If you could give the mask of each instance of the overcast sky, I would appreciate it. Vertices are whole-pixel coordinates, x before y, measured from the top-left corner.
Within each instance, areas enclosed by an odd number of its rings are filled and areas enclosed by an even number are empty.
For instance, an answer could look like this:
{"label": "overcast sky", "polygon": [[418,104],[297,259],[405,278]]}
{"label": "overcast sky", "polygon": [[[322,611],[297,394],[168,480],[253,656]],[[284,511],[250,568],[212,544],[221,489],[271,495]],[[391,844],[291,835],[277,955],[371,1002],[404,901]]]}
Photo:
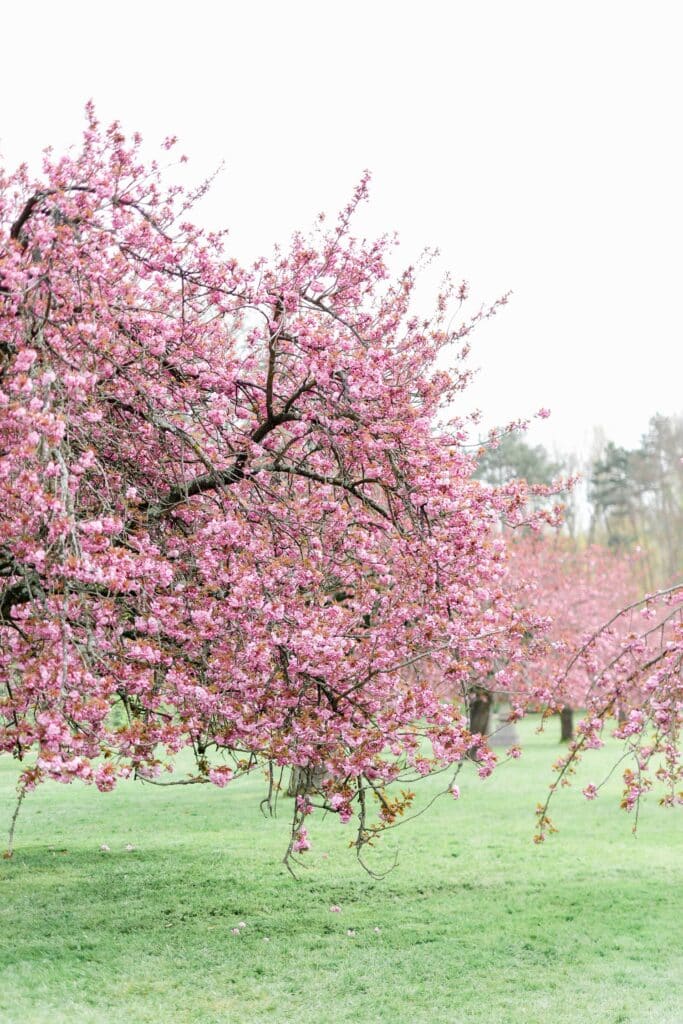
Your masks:
{"label": "overcast sky", "polygon": [[441,249],[440,267],[469,280],[475,302],[513,290],[512,302],[475,340],[472,362],[481,368],[477,383],[463,398],[463,409],[482,408],[488,426],[551,407],[553,416],[535,425],[530,440],[565,450],[587,449],[595,425],[619,443],[634,445],[654,412],[683,413],[683,305],[681,301],[683,214],[681,4],[674,2],[486,2],[298,2],[78,2],[5,4],[2,16],[0,151],[6,166],[37,159],[42,147],[78,141],[86,99],[93,97],[102,120],[118,118],[129,132],[139,128],[150,144],[177,133],[197,179],[226,162],[202,217],[230,228],[234,255],[249,260],[313,221],[319,211],[337,212],[366,166],[373,172],[372,201],[362,218],[364,232],[399,231],[404,263],[413,262],[427,244]]}

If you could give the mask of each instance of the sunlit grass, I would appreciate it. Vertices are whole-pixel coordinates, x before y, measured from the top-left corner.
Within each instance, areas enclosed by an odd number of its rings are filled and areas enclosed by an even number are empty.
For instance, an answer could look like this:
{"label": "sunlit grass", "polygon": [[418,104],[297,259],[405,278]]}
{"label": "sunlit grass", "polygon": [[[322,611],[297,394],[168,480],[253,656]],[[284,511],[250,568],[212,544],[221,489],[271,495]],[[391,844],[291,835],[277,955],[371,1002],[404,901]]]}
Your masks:
{"label": "sunlit grass", "polygon": [[[631,836],[631,819],[618,809],[619,777],[591,804],[575,790],[559,794],[553,813],[561,832],[539,848],[532,843],[534,805],[544,795],[558,749],[556,722],[540,737],[525,725],[526,755],[482,783],[469,769],[460,775],[461,800],[442,799],[416,823],[394,831],[370,857],[374,868],[389,866],[398,850],[398,867],[381,882],[362,872],[347,844],[352,834],[335,820],[310,821],[314,846],[300,881],[292,880],[280,862],[287,843],[287,815],[270,822],[260,816],[258,779],[221,790],[210,787],[160,789],[127,783],[110,795],[81,787],[46,786],[26,799],[18,825],[14,859],[0,863],[0,1020],[5,1024],[163,1024],[387,1022],[394,1024],[581,1024],[585,1022],[681,1024],[683,1020],[683,828],[679,814],[645,803],[637,838]],[[9,758],[0,760],[0,806],[5,826],[11,815],[15,769]],[[618,752],[613,747],[588,758],[581,779],[597,781]]]}

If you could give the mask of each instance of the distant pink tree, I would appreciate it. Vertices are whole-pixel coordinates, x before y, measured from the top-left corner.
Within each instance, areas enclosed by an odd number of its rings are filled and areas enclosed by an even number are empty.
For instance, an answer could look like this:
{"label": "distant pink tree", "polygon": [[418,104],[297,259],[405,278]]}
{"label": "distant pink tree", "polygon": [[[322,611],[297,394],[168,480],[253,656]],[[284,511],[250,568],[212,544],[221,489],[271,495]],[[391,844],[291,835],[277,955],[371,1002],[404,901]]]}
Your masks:
{"label": "distant pink tree", "polygon": [[[641,797],[656,786],[660,791],[659,804],[669,808],[683,803],[683,767],[681,763],[681,729],[683,722],[683,584],[677,584],[640,599],[616,611],[610,619],[598,627],[573,653],[555,679],[555,685],[562,691],[572,674],[579,673],[589,680],[584,695],[584,714],[567,754],[555,763],[558,779],[551,785],[548,799],[537,808],[538,828],[536,840],[541,842],[554,827],[548,815],[549,804],[558,787],[568,785],[579,761],[587,750],[603,746],[605,730],[611,720],[616,720],[613,735],[624,742],[622,809],[635,812],[635,831]],[[597,784],[591,783],[582,791],[589,800],[596,797],[605,779]]]}
{"label": "distant pink tree", "polygon": [[[527,707],[530,697],[548,712],[560,712],[562,719],[562,740],[571,740],[573,733],[573,710],[584,706],[592,681],[591,665],[584,661],[576,662],[568,673],[563,671],[571,655],[619,610],[637,598],[640,590],[641,560],[638,552],[614,551],[597,544],[583,545],[559,533],[536,533],[529,531],[516,537],[510,548],[510,577],[515,585],[524,587],[525,605],[547,619],[542,639],[545,648],[542,656],[531,659],[524,675],[524,685],[518,700],[522,710]],[[596,640],[595,656],[610,654],[623,623],[618,618],[611,629],[604,630]]]}

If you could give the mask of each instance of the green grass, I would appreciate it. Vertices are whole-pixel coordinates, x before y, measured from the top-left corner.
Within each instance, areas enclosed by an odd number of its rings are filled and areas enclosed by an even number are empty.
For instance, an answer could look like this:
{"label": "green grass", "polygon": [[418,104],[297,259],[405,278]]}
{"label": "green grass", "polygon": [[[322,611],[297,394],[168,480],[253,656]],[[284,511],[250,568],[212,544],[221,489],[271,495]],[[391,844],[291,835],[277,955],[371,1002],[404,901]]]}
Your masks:
{"label": "green grass", "polygon": [[[556,722],[539,738],[524,726],[530,745],[523,758],[482,783],[471,771],[461,773],[461,800],[443,799],[418,821],[389,835],[371,859],[376,868],[389,864],[398,849],[398,868],[379,882],[362,872],[347,845],[351,833],[335,821],[311,820],[314,846],[300,881],[291,880],[280,862],[286,844],[287,816],[271,822],[260,818],[257,779],[220,790],[210,787],[160,789],[127,783],[110,795],[82,787],[46,786],[26,799],[19,821],[14,859],[0,862],[0,1021],[4,1024],[228,1024],[339,1024],[465,1024],[646,1024],[683,1024],[683,828],[679,815],[646,802],[637,839],[630,833],[631,819],[618,809],[618,777],[598,800],[588,804],[575,790],[560,793],[553,812],[561,832],[539,848],[532,843],[533,809],[549,782],[549,765],[557,754]],[[5,757],[0,760],[0,815],[9,823],[16,767]],[[598,777],[615,756],[615,748],[593,754],[581,784]],[[242,920],[248,924],[237,938],[230,929]]]}

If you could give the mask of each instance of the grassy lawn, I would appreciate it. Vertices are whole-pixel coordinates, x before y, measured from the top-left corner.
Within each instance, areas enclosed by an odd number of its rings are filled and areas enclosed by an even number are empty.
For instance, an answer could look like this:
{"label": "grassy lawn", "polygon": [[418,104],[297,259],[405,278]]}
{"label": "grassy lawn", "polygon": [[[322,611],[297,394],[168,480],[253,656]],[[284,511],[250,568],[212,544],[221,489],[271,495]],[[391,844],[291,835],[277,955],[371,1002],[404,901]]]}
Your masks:
{"label": "grassy lawn", "polygon": [[[539,848],[532,843],[533,811],[550,778],[549,765],[557,754],[557,722],[546,733],[540,737],[526,724],[527,749],[521,761],[507,765],[485,782],[462,772],[460,801],[440,800],[419,821],[393,832],[371,858],[375,867],[387,866],[398,849],[398,866],[384,881],[375,881],[361,870],[347,844],[351,833],[334,821],[311,820],[314,846],[300,881],[291,879],[280,862],[286,843],[287,817],[267,822],[258,813],[258,780],[219,790],[213,787],[160,789],[127,783],[110,795],[81,787],[46,786],[25,800],[12,861],[0,861],[0,1021],[4,1024],[223,1024],[353,1023],[358,1024],[541,1024],[683,1024],[683,823],[679,814],[645,803],[637,839],[630,834],[631,819],[618,809],[619,778],[592,804],[573,790],[559,795],[553,812],[561,832]],[[7,757],[0,761],[0,823],[4,831],[11,814],[15,768]],[[598,781],[615,754],[615,748],[593,754],[580,782]],[[231,931],[241,920],[247,924],[237,937]]]}

